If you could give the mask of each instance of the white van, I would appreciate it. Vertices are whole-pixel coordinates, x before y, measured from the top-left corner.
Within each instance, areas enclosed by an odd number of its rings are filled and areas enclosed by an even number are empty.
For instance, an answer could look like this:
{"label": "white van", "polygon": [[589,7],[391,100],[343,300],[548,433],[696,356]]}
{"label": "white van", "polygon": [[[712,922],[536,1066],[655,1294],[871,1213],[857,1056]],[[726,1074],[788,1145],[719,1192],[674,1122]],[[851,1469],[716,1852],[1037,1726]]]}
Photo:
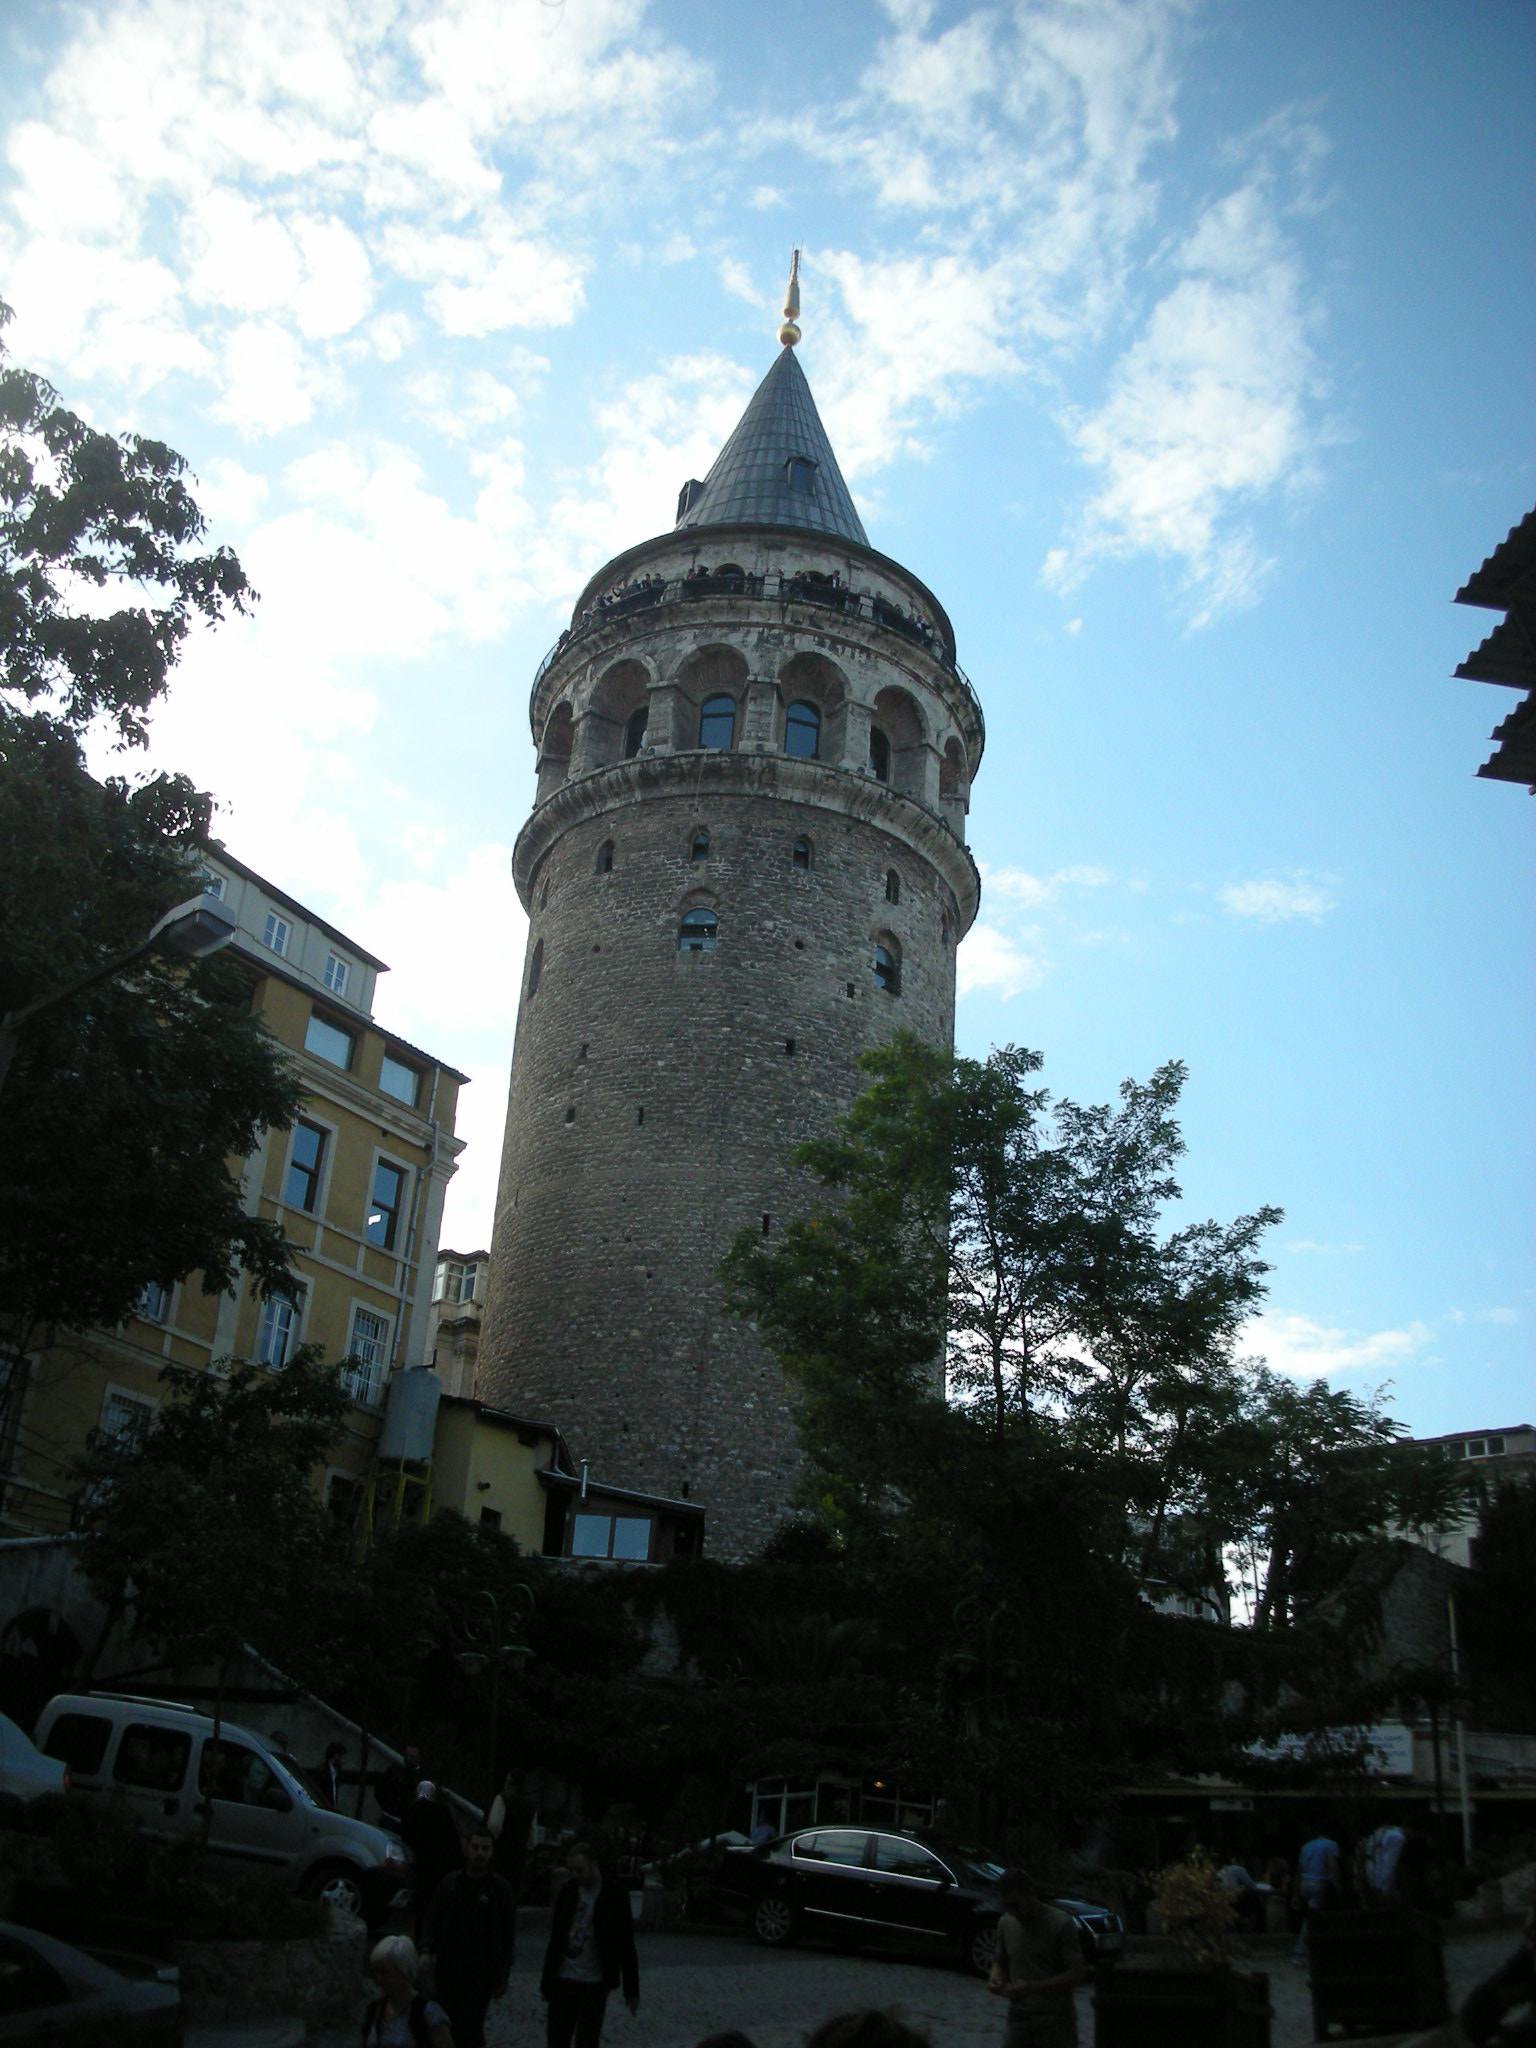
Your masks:
{"label": "white van", "polygon": [[72,1794],[117,1801],[149,1834],[195,1836],[211,1803],[209,1854],[212,1869],[278,1875],[293,1889],[361,1913],[373,1925],[393,1903],[405,1903],[415,1887],[412,1857],[399,1841],[382,1830],[323,1807],[261,1737],[222,1719],[216,1744],[211,1717],[184,1705],[117,1694],[58,1695],[43,1708],[34,1733],[38,1749],[67,1766]]}

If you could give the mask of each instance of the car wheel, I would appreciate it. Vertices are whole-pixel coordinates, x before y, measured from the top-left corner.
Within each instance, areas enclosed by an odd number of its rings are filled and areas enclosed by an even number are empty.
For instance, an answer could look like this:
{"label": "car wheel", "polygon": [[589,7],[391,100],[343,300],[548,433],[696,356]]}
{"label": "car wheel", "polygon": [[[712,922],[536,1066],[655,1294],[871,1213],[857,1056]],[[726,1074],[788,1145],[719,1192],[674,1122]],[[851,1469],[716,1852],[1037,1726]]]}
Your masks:
{"label": "car wheel", "polygon": [[779,1893],[769,1893],[758,1901],[753,1914],[753,1931],[758,1941],[770,1947],[788,1946],[795,1938],[798,1928],[798,1915],[791,1899]]}
{"label": "car wheel", "polygon": [[302,1887],[303,1895],[343,1909],[359,1917],[364,1917],[365,1905],[362,1885],[359,1875],[347,1865],[321,1865],[309,1874]]}
{"label": "car wheel", "polygon": [[996,1944],[997,1924],[994,1920],[976,1923],[966,1938],[963,1959],[967,1967],[975,1974],[982,1977],[988,1976],[992,1966]]}

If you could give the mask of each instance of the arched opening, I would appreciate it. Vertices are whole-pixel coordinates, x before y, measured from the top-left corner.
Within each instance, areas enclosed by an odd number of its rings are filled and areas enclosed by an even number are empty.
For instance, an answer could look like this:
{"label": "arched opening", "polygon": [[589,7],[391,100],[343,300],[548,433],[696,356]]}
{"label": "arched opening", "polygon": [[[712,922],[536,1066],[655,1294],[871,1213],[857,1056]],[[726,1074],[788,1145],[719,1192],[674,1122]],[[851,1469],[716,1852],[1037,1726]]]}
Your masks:
{"label": "arched opening", "polygon": [[648,702],[632,712],[626,725],[623,750],[625,759],[634,759],[644,746],[648,724],[649,710]]}
{"label": "arched opening", "polygon": [[542,801],[567,779],[570,771],[574,731],[574,722],[570,704],[563,701],[555,707],[546,723],[540,749],[538,767],[537,800]]}
{"label": "arched opening", "polygon": [[821,723],[821,713],[818,705],[800,698],[789,705],[786,712],[784,752],[793,757],[811,759],[818,757]]}
{"label": "arched opening", "polygon": [[873,968],[877,985],[893,996],[899,995],[901,986],[901,950],[898,941],[889,932],[881,932],[874,949]]}
{"label": "arched opening", "polygon": [[[590,693],[581,723],[579,766],[583,773],[603,768],[639,752],[648,719],[650,673],[640,661],[628,659],[618,662],[601,676]],[[638,730],[640,737],[631,747],[631,735]]]}
{"label": "arched opening", "polygon": [[813,864],[813,850],[811,840],[802,836],[794,841],[792,852],[792,865],[798,869],[809,871]]}
{"label": "arched opening", "polygon": [[530,960],[527,978],[527,996],[530,1001],[535,996],[541,979],[544,950],[543,939],[536,941]]}
{"label": "arched opening", "polygon": [[886,872],[885,885],[885,898],[888,903],[894,905],[900,902],[900,878],[897,870],[891,869]]}
{"label": "arched opening", "polygon": [[718,921],[714,909],[706,905],[698,905],[684,913],[679,927],[678,952],[711,952],[715,949]]}
{"label": "arched opening", "polygon": [[786,707],[783,737],[785,753],[821,760],[833,766],[841,765],[845,743],[847,687],[840,669],[829,659],[818,653],[801,653],[787,661],[776,679]]}
{"label": "arched opening", "polygon": [[964,757],[958,739],[950,738],[945,744],[940,764],[939,793],[942,800],[964,799],[966,777]]}
{"label": "arched opening", "polygon": [[700,827],[695,829],[690,839],[689,858],[692,862],[704,862],[708,860],[710,851],[710,836],[707,829]]}
{"label": "arched opening", "polygon": [[889,784],[891,777],[891,750],[889,738],[881,728],[872,725],[870,731],[868,765],[869,772],[881,783]]}
{"label": "arched opening", "polygon": [[677,743],[684,747],[727,749],[734,747],[738,724],[738,711],[746,696],[748,668],[745,657],[733,647],[719,644],[697,650],[681,663],[674,680],[680,701],[676,716]]}
{"label": "arched opening", "polygon": [[925,772],[927,753],[927,735],[921,712],[911,695],[903,689],[891,687],[880,691],[875,700],[873,723],[886,738],[888,745],[888,773],[883,779],[899,791],[922,798],[925,792]]}
{"label": "arched opening", "polygon": [[735,735],[736,705],[734,698],[724,693],[716,693],[705,699],[700,709],[698,745],[702,749],[729,751],[733,748]]}
{"label": "arched opening", "polygon": [[601,876],[612,872],[614,864],[614,843],[612,839],[605,839],[598,849],[594,871]]}

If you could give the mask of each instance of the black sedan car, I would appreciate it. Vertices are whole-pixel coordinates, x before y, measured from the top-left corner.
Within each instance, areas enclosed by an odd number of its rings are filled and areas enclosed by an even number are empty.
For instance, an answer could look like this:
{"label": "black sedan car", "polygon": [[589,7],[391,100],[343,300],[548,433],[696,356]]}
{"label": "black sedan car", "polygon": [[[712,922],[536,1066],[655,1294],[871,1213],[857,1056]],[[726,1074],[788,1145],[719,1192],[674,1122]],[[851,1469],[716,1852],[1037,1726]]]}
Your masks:
{"label": "black sedan car", "polygon": [[153,1964],[143,1964],[132,1977],[50,1936],[10,1923],[0,1923],[0,2044],[46,2042],[60,2048],[181,2048],[184,2032],[181,1994],[173,1971],[159,1972]]}
{"label": "black sedan car", "polygon": [[[711,1875],[709,1903],[720,1911],[748,1920],[759,1942],[780,1947],[812,1933],[846,1943],[883,1942],[913,1950],[947,1954],[983,1975],[989,1968],[1002,1901],[998,1889],[1003,1866],[977,1853],[912,1831],[888,1832],[844,1825],[802,1830],[757,1847],[727,1850]],[[1080,1900],[1051,1901],[1074,1917],[1087,1961],[1112,1960],[1123,1948],[1123,1928],[1115,1913]]]}

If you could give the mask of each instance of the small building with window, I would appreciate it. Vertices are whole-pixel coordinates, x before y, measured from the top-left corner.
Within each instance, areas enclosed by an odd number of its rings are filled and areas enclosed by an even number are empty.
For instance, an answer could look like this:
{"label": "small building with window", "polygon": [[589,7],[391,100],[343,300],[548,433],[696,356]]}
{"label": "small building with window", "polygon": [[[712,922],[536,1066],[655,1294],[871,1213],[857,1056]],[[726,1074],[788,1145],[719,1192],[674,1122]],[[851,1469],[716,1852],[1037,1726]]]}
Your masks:
{"label": "small building with window", "polygon": [[1517,1482],[1536,1468],[1536,1426],[1528,1422],[1492,1429],[1477,1429],[1411,1440],[1422,1448],[1438,1450],[1453,1464],[1466,1492],[1465,1511],[1445,1526],[1425,1532],[1402,1530],[1395,1532],[1432,1550],[1436,1556],[1463,1567],[1470,1567],[1481,1509],[1501,1481]]}
{"label": "small building with window", "polygon": [[205,1294],[199,1274],[166,1275],[147,1285],[134,1313],[123,1325],[58,1342],[35,1360],[0,1496],[0,1534],[58,1533],[71,1527],[75,1464],[93,1431],[119,1432],[151,1420],[163,1397],[162,1370],[168,1363],[202,1370],[223,1359],[249,1359],[280,1373],[302,1345],[316,1346],[340,1371],[354,1406],[323,1483],[338,1505],[355,1499],[370,1465],[391,1375],[428,1360],[443,1200],[462,1144],[453,1134],[462,1073],[377,1022],[372,1005],[385,962],[219,846],[209,845],[203,880],[237,920],[231,953],[249,972],[251,1006],[290,1055],[303,1080],[304,1102],[291,1130],[265,1132],[240,1168],[249,1208],[280,1223],[292,1249],[292,1291],[262,1300],[243,1278],[230,1293]]}

